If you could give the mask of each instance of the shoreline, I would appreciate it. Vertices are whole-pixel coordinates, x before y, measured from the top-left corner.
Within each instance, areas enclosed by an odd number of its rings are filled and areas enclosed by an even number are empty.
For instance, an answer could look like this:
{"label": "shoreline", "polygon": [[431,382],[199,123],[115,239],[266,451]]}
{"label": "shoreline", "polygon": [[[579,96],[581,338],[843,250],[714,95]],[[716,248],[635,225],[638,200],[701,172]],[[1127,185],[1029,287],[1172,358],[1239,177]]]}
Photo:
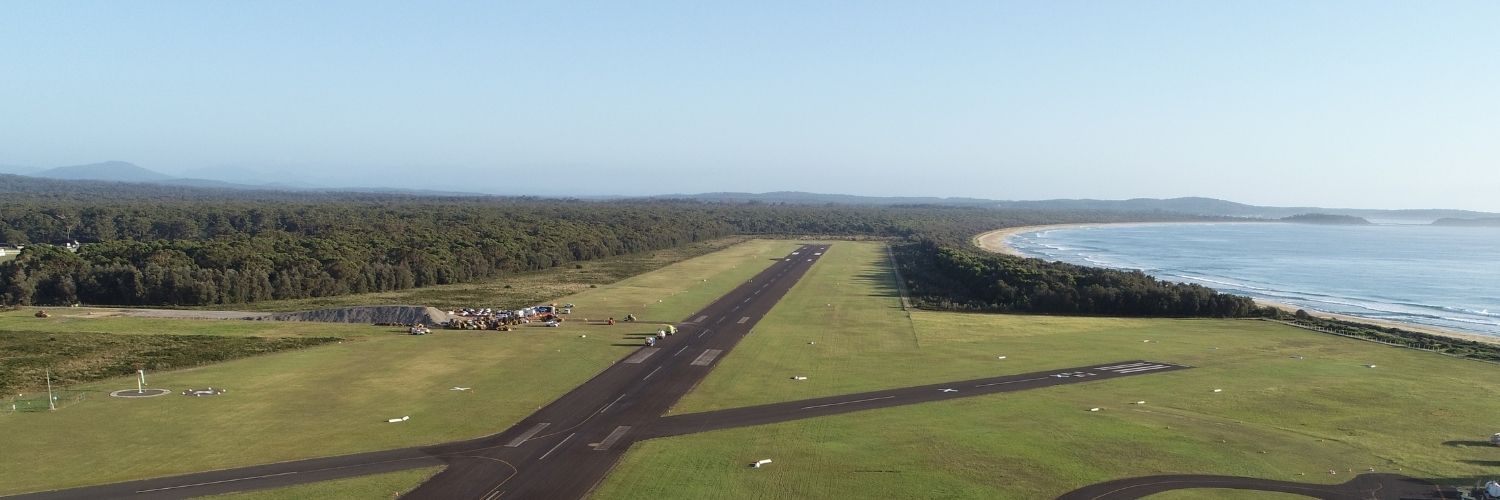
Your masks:
{"label": "shoreline", "polygon": [[[1462,331],[1413,323],[1360,317],[1351,315],[1298,307],[1288,304],[1256,298],[1252,298],[1257,305],[1275,308],[1289,312],[1294,312],[1301,309],[1316,317],[1367,324],[1382,327],[1389,327],[1464,340],[1500,345],[1500,337]],[[1194,224],[1194,222],[1170,223],[1126,223],[1077,223],[1011,227],[985,232],[971,238],[971,243],[982,250],[1018,257],[1030,258],[1005,241],[1010,237],[1018,234],[1059,229],[1077,229],[1107,226],[1137,226],[1149,224]]]}

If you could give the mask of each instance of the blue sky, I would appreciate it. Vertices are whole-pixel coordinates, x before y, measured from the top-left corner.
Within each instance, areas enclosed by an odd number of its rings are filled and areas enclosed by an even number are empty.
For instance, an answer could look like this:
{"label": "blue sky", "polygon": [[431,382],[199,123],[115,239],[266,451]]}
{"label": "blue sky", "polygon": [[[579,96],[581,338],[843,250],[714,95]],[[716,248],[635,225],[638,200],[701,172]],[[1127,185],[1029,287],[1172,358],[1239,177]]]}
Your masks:
{"label": "blue sky", "polygon": [[874,195],[966,196],[1007,199],[1209,196],[1261,204],[1387,208],[1448,207],[1500,211],[1500,2],[1496,2],[987,2],[475,3],[275,2],[15,2],[0,14],[0,164],[50,166],[119,159],[172,174],[250,181],[397,186],[544,195],[796,190]]}

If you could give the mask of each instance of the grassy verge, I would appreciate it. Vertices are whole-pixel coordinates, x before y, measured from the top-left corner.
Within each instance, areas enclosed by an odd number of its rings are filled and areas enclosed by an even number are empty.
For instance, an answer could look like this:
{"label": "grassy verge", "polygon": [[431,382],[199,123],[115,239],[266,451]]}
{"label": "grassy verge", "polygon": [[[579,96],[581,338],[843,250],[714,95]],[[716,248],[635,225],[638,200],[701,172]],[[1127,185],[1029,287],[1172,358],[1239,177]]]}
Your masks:
{"label": "grassy verge", "polygon": [[378,304],[406,304],[432,306],[442,309],[466,307],[523,307],[582,292],[593,286],[601,286],[734,246],[747,241],[748,237],[731,237],[655,251],[581,262],[544,270],[522,273],[482,282],[437,286],[397,291],[302,299],[266,301],[222,306],[247,311],[291,311]]}
{"label": "grassy verge", "polygon": [[[656,324],[586,325],[580,319],[636,314],[647,320],[679,320],[733,288],[794,247],[794,242],[755,240],[621,281],[558,299],[579,305],[563,328],[527,327],[515,332],[438,331],[429,336],[406,336],[397,328],[316,325],[322,327],[359,328],[363,335],[342,335],[344,342],[153,375],[152,386],[177,390],[209,386],[229,388],[228,395],[195,399],[176,395],[132,400],[99,396],[54,412],[0,414],[0,428],[7,435],[0,458],[0,494],[109,482],[294,459],[444,442],[496,433],[592,376],[637,346],[627,335],[655,329]],[[216,329],[242,323],[225,321],[106,318],[110,329],[148,320],[156,331]],[[132,380],[117,378],[74,388],[102,392],[135,386]],[[386,418],[410,416],[411,420],[398,425],[385,423]],[[453,386],[473,387],[472,391],[448,391]]]}
{"label": "grassy verge", "polygon": [[442,467],[430,467],[402,471],[265,490],[205,497],[217,500],[294,500],[311,498],[328,499],[394,499],[411,490],[442,470]]}
{"label": "grassy verge", "polygon": [[[731,498],[749,490],[762,498],[1050,498],[1079,486],[1122,477],[1170,473],[1230,474],[1334,484],[1368,468],[1430,478],[1466,478],[1495,473],[1500,451],[1481,442],[1494,431],[1484,417],[1500,411],[1500,367],[1315,333],[1264,321],[1083,318],[916,312],[907,321],[887,287],[888,268],[877,249],[842,242],[834,246],[812,272],[675,411],[684,412],[1135,359],[1157,360],[1196,366],[1190,370],[910,406],[640,442],[599,489],[595,498]],[[764,457],[776,460],[770,468],[748,469],[745,464]],[[1163,498],[1204,498],[1201,490]],[[809,376],[805,381],[790,381],[790,374]]]}

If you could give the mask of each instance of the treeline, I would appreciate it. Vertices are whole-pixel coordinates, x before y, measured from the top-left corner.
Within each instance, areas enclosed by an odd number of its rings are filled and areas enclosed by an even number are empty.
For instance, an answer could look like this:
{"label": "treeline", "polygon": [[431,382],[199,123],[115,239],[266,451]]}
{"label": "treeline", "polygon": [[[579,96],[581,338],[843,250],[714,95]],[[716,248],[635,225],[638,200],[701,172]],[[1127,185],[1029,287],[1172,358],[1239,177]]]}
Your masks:
{"label": "treeline", "polygon": [[0,213],[7,243],[78,240],[83,244],[76,254],[54,245],[32,243],[14,260],[0,266],[0,300],[7,304],[207,305],[385,291],[469,281],[615,255],[658,249],[733,234],[734,227],[701,211],[697,213],[634,205],[597,206],[561,203],[330,203],[265,208],[207,203],[82,207],[8,204]]}
{"label": "treeline", "polygon": [[1161,281],[1140,272],[1096,268],[976,251],[965,245],[925,238],[918,241],[896,246],[896,251],[903,278],[907,280],[913,303],[919,307],[945,310],[1084,315],[1175,317],[1243,317],[1260,313],[1250,298],[1220,293],[1199,285]]}
{"label": "treeline", "polygon": [[[1188,217],[1171,213],[1047,212],[936,205],[877,206],[716,203],[688,200],[616,201],[610,202],[484,197],[424,197],[362,193],[298,193],[220,190],[86,182],[76,191],[0,178],[0,193],[9,200],[0,209],[0,243],[28,246],[18,258],[0,265],[0,303],[11,305],[63,305],[68,304],[194,306],[378,292],[472,281],[623,254],[661,249],[735,234],[838,235],[890,238],[900,243],[898,258],[920,306],[944,309],[1081,314],[1197,316],[1247,315],[1249,300],[1217,294],[1206,288],[1160,282],[1144,275],[997,256],[972,249],[968,237],[994,228],[1052,223],[1183,220]],[[53,244],[77,240],[83,244],[76,254]]]}

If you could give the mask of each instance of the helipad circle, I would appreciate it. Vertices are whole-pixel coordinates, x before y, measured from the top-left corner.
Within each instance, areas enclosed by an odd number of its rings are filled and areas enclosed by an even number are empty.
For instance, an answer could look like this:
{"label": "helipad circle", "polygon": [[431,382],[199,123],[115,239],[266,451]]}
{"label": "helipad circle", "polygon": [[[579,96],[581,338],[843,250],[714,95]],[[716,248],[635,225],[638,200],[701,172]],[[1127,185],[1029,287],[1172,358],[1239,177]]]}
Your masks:
{"label": "helipad circle", "polygon": [[153,389],[135,390],[119,390],[111,392],[109,395],[113,397],[130,398],[140,398],[155,397],[165,395],[171,393],[170,389],[152,388]]}

